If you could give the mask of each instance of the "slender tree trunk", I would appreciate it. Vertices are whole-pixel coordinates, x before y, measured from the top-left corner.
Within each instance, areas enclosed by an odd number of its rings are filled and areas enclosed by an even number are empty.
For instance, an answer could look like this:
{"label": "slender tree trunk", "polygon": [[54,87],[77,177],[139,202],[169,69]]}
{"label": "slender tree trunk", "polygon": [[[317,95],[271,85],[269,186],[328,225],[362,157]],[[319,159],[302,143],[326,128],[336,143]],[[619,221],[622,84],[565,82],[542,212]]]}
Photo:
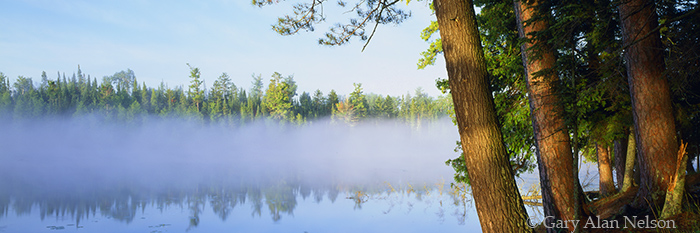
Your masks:
{"label": "slender tree trunk", "polygon": [[[527,83],[532,121],[535,137],[536,152],[538,164],[545,216],[551,216],[555,218],[547,218],[547,225],[554,225],[555,221],[564,221],[580,219],[582,212],[577,186],[578,182],[575,178],[574,163],[570,139],[563,116],[564,112],[563,106],[558,97],[557,88],[559,84],[559,78],[551,71],[555,66],[556,59],[553,51],[545,48],[544,42],[539,37],[534,40],[524,43],[521,48]],[[535,17],[538,2],[534,1],[529,4],[516,0],[514,4],[520,38],[531,38],[530,33],[546,30],[548,26],[545,21],[527,22]],[[569,230],[573,231],[575,227],[570,223]],[[556,231],[557,229],[552,228],[547,231]]]}
{"label": "slender tree trunk", "polygon": [[629,131],[626,159],[624,180],[622,185],[621,192],[626,192],[630,188],[634,186],[635,174],[636,146],[636,142],[633,129]]}
{"label": "slender tree trunk", "polygon": [[675,153],[678,149],[675,134],[676,130],[673,116],[669,84],[663,74],[665,69],[663,53],[659,32],[653,30],[658,24],[654,1],[650,0],[624,0],[619,7],[619,11],[622,29],[623,43],[627,48],[624,54],[624,59],[626,63],[630,88],[638,156],[640,171],[640,189],[634,203],[637,208],[649,208],[657,210],[662,207],[669,181],[676,167]]}
{"label": "slender tree trunk", "polygon": [[532,232],[527,224],[528,218],[522,199],[516,184],[495,113],[495,107],[489,85],[483,52],[477,28],[472,0],[434,0],[433,2],[440,30],[452,97],[466,164],[475,204],[483,232]]}
{"label": "slender tree trunk", "polygon": [[596,142],[596,151],[598,163],[599,173],[599,186],[600,194],[601,198],[609,196],[614,194],[616,190],[613,180],[612,168],[610,158],[609,148],[605,144],[601,142]]}
{"label": "slender tree trunk", "polygon": [[628,144],[628,140],[626,139],[618,139],[614,140],[614,168],[617,182],[617,186],[618,190],[622,190],[623,183],[625,174],[627,148]]}

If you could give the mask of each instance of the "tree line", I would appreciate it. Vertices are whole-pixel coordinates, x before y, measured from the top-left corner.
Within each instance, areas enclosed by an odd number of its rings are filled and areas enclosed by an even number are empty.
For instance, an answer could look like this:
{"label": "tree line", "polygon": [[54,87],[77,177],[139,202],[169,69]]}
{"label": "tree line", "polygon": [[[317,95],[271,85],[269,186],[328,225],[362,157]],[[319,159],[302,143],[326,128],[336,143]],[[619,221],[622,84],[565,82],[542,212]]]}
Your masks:
{"label": "tree line", "polygon": [[78,65],[77,71],[69,78],[59,72],[55,79],[48,78],[46,72],[42,72],[40,84],[36,85],[30,77],[19,76],[12,84],[9,78],[0,72],[0,118],[6,121],[15,120],[30,120],[51,117],[77,117],[91,114],[98,116],[106,121],[125,122],[139,122],[149,117],[186,119],[208,124],[241,125],[258,119],[267,119],[300,125],[329,117],[335,121],[351,124],[367,120],[396,119],[418,126],[425,120],[434,120],[448,115],[451,108],[451,101],[448,96],[430,97],[419,87],[412,95],[408,93],[401,96],[382,95],[364,92],[361,84],[354,84],[354,91],[346,97],[340,96],[332,89],[326,96],[320,89],[311,93],[303,92],[298,96],[296,82],[292,76],[284,76],[276,72],[272,75],[268,86],[264,89],[262,75],[253,75],[250,89],[239,87],[231,81],[231,77],[224,72],[216,79],[210,89],[206,87],[199,68],[190,66],[190,83],[187,87],[179,86],[172,88],[162,82],[158,87],[148,87],[145,83],[139,84],[133,70],[120,71],[110,76],[104,76],[99,83],[97,78],[84,74]]}

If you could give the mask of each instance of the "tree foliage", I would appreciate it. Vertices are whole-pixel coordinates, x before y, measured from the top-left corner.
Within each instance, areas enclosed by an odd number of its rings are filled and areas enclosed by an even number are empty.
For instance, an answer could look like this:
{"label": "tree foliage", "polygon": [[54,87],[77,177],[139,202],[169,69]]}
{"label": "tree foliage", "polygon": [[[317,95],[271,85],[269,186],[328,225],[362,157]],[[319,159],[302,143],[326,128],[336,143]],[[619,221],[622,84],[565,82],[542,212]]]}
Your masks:
{"label": "tree foliage", "polygon": [[[266,89],[264,89],[261,75],[253,75],[250,90],[235,85],[228,74],[224,73],[217,77],[209,90],[205,92],[203,85],[205,79],[198,68],[190,66],[189,76],[192,80],[186,91],[180,86],[170,87],[163,82],[156,87],[149,87],[145,84],[137,85],[135,73],[131,70],[117,72],[111,76],[105,76],[100,83],[85,76],[79,68],[74,83],[61,75],[54,81],[45,76],[37,87],[30,77],[20,76],[13,81],[0,72],[0,120],[9,121],[24,121],[50,117],[78,117],[93,116],[108,122],[127,122],[135,124],[141,124],[151,118],[180,118],[208,124],[221,124],[231,126],[239,126],[255,120],[265,119],[293,124],[304,124],[337,115],[338,122],[346,122],[354,124],[360,121],[370,121],[384,119],[396,119],[408,122],[416,122],[411,117],[411,111],[425,117],[420,120],[435,120],[446,115],[451,107],[449,100],[442,97],[435,99],[424,94],[424,104],[412,106],[409,98],[388,96],[378,99],[375,93],[364,94],[360,83],[355,84],[355,91],[342,101],[340,96],[332,89],[326,96],[321,90],[316,90],[312,95],[306,92],[297,96],[297,84],[293,77],[274,72]],[[356,114],[353,109],[364,109],[362,115]],[[114,80],[131,80],[127,92],[126,81]]]}
{"label": "tree foliage", "polygon": [[[343,23],[336,23],[325,33],[325,37],[318,40],[318,43],[324,45],[341,45],[349,42],[352,37],[356,37],[365,42],[365,47],[369,43],[379,24],[399,24],[411,16],[411,13],[403,10],[396,6],[401,0],[374,0],[360,1],[350,4],[342,0],[334,3],[339,7],[356,14],[356,17],[349,18],[349,22]],[[292,13],[278,18],[277,23],[271,26],[273,30],[282,35],[292,35],[302,31],[315,31],[314,25],[325,21],[324,6],[328,1],[326,0],[311,0],[294,4]],[[260,7],[280,2],[269,0],[253,0],[251,4]],[[367,26],[373,25],[371,32],[367,33]]]}

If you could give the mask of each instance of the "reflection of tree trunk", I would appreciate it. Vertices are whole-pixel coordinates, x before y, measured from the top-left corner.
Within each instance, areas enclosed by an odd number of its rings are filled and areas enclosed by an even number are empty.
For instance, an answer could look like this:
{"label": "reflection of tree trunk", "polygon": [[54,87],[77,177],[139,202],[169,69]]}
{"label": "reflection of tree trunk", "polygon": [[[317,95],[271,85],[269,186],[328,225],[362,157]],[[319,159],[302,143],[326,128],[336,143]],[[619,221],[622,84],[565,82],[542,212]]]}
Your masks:
{"label": "reflection of tree trunk", "polygon": [[674,158],[678,147],[675,137],[675,126],[672,109],[669,84],[663,75],[665,68],[659,31],[652,31],[658,24],[654,1],[649,0],[626,0],[619,7],[624,46],[629,46],[625,51],[624,57],[627,68],[635,126],[638,157],[640,168],[640,189],[634,204],[637,208],[661,207],[669,183],[669,179],[674,172],[676,162]]}
{"label": "reflection of tree trunk", "polygon": [[626,161],[627,145],[628,139],[615,139],[613,145],[614,143],[614,167],[618,190],[622,190],[623,182],[624,180]]}
{"label": "reflection of tree trunk", "polygon": [[[575,192],[578,188],[578,182],[575,178],[574,163],[570,140],[563,116],[564,111],[563,106],[559,100],[557,90],[559,79],[551,70],[555,67],[556,58],[551,50],[546,49],[541,38],[537,38],[531,42],[523,43],[521,50],[526,74],[530,106],[537,150],[537,156],[543,200],[545,216],[554,216],[554,218],[547,218],[548,225],[552,225],[556,219],[565,221],[579,219],[582,215],[579,192]],[[528,5],[519,0],[514,1],[519,34],[521,38],[530,37],[530,33],[547,30],[548,25],[545,21],[527,22],[535,18],[537,2],[533,2]],[[571,225],[569,230],[573,231],[575,226]],[[552,232],[556,229],[548,229]]]}
{"label": "reflection of tree trunk", "polygon": [[615,188],[613,180],[612,169],[611,165],[609,149],[604,143],[600,142],[596,142],[596,151],[598,163],[599,173],[599,186],[600,194],[601,198],[609,196],[615,193]]}
{"label": "reflection of tree trunk", "polygon": [[483,52],[476,23],[474,8],[472,0],[434,0],[434,6],[440,30],[452,97],[461,140],[474,201],[483,232],[528,232],[532,230],[527,225],[528,218],[518,189],[513,174],[500,130],[496,119],[495,108],[489,85]]}
{"label": "reflection of tree trunk", "polygon": [[625,171],[623,184],[620,192],[625,192],[634,185],[635,174],[639,172],[635,172],[636,148],[636,144],[635,140],[634,131],[630,130],[628,137],[627,149],[625,165]]}

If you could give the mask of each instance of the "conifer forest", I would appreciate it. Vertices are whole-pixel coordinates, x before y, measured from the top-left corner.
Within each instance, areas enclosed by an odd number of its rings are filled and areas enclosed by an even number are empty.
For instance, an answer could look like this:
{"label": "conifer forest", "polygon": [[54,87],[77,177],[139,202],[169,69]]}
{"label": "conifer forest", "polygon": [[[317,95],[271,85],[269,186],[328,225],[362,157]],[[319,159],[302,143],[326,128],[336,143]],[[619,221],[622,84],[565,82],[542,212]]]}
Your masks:
{"label": "conifer forest", "polygon": [[[52,70],[14,75],[23,66],[0,59],[0,232],[34,232],[72,228],[98,232],[110,228],[131,232],[194,231],[335,232],[700,232],[700,17],[698,1],[614,0],[550,1],[532,0],[368,0],[338,1],[316,0],[254,0],[244,3],[173,4],[163,12],[180,12],[147,18],[146,4],[127,3],[129,15],[151,19],[136,27],[128,17],[112,17],[105,9],[85,25],[109,23],[148,35],[149,29],[171,36],[146,43],[150,47],[178,51],[161,55],[145,48],[127,56],[152,66],[177,60],[187,83],[176,83],[164,75],[160,84],[148,86],[137,69],[115,70],[113,74],[87,74],[78,59],[75,70]],[[420,47],[410,70],[434,85],[426,88],[411,82],[394,63],[406,57],[399,52]],[[285,71],[244,77],[202,68],[223,64],[232,69],[267,67],[257,72]],[[0,51],[7,50],[20,61],[21,53],[10,50],[13,38],[0,36]],[[348,82],[346,94],[319,87],[335,81]],[[64,9],[86,9],[103,9],[102,4],[78,3]],[[197,47],[221,37],[236,41],[235,50],[226,42]],[[401,30],[420,25],[413,38],[406,38]],[[185,46],[167,44],[182,38],[195,37]],[[179,54],[202,50],[210,52],[193,55],[185,62]],[[374,92],[393,92],[405,86],[413,87],[399,95]],[[264,19],[268,27],[263,33],[257,25]],[[420,39],[423,47],[411,45],[410,39]],[[38,4],[23,4],[52,13]],[[84,50],[101,54],[103,47]],[[35,46],[50,52],[51,45]],[[306,73],[288,72],[290,66]],[[223,58],[242,56],[231,62]],[[96,55],[82,59],[103,59]]]}

